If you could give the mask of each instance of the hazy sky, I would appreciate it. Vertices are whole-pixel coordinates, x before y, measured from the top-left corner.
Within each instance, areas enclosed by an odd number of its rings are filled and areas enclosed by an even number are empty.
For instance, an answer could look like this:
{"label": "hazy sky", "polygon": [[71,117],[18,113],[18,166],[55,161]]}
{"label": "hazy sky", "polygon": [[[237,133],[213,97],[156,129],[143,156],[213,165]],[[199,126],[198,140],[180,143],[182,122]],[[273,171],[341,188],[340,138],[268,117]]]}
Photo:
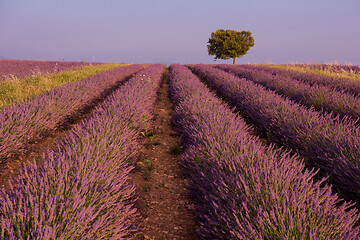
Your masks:
{"label": "hazy sky", "polygon": [[321,63],[332,62],[360,64],[360,0],[211,0],[39,0],[0,0],[0,58],[78,61],[120,62],[133,63],[232,63],[232,60],[216,60],[207,53],[207,42],[211,33],[219,29],[247,30],[252,32],[256,44],[243,58],[237,59],[237,63],[298,63]]}

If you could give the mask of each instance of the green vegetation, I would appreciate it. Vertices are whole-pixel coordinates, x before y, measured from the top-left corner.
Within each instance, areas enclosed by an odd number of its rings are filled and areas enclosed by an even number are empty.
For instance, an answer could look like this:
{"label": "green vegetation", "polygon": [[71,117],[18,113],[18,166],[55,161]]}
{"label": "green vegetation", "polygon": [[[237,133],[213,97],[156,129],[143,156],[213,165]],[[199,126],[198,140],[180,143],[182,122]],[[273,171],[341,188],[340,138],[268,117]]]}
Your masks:
{"label": "green vegetation", "polygon": [[151,133],[151,135],[148,135],[148,139],[149,140],[145,141],[144,146],[148,149],[153,146],[159,145],[161,144],[160,142],[155,140],[156,136],[156,135],[153,134],[155,133]]}
{"label": "green vegetation", "polygon": [[145,159],[142,163],[141,166],[142,171],[144,180],[146,180],[150,179],[152,171],[153,171],[154,167],[152,160]]}
{"label": "green vegetation", "polygon": [[169,153],[170,151],[170,154],[174,155],[178,155],[182,154],[183,151],[180,145],[177,144],[171,147]]}
{"label": "green vegetation", "polygon": [[7,106],[13,105],[24,101],[32,99],[36,96],[47,92],[54,88],[59,87],[69,82],[75,82],[89,77],[98,73],[126,65],[124,64],[108,63],[110,64],[93,65],[89,65],[74,69],[66,70],[62,71],[58,73],[53,73],[43,74],[23,79],[12,78],[12,79],[8,81],[0,82],[0,110]]}
{"label": "green vegetation", "polygon": [[141,134],[145,137],[149,136],[148,135],[148,124],[149,120],[148,116],[144,114],[143,116],[144,128],[145,128],[144,131],[146,132],[141,132]]}
{"label": "green vegetation", "polygon": [[143,188],[145,192],[147,192],[151,191],[151,185],[145,185]]}
{"label": "green vegetation", "polygon": [[212,32],[208,42],[208,51],[209,55],[215,55],[215,59],[224,59],[226,60],[232,58],[233,60],[234,65],[237,58],[246,54],[250,48],[254,46],[254,39],[251,35],[251,31],[243,31],[239,32],[234,30],[226,30],[220,29],[215,32]]}

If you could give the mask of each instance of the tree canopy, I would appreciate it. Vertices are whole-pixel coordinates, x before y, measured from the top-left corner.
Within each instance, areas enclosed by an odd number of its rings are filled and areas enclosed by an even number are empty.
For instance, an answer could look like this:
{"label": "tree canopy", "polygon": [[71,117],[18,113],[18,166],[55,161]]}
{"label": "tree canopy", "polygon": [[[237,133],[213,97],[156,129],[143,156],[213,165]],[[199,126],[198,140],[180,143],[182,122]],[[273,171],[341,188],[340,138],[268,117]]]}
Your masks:
{"label": "tree canopy", "polygon": [[215,55],[215,59],[233,59],[233,63],[234,65],[237,58],[246,54],[250,48],[254,46],[254,39],[251,35],[251,31],[240,31],[219,29],[216,32],[212,32],[208,42],[208,51],[209,55]]}

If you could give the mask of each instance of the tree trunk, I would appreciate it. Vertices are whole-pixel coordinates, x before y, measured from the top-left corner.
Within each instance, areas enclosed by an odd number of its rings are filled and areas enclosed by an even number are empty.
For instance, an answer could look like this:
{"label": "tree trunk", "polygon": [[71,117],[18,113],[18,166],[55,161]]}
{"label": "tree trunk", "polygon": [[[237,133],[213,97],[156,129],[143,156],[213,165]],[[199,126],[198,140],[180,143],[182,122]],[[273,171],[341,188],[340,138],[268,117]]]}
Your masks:
{"label": "tree trunk", "polygon": [[233,64],[235,64],[236,58],[233,58]]}

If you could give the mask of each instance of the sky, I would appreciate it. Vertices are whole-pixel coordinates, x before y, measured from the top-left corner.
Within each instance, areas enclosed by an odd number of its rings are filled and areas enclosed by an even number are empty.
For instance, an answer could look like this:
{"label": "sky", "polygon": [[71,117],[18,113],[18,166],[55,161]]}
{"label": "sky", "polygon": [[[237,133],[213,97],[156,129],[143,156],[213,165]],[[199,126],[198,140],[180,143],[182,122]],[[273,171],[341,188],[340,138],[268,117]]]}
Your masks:
{"label": "sky", "polygon": [[255,46],[249,50],[247,54],[237,59],[237,63],[272,63],[276,64],[299,63],[323,63],[360,64],[360,0],[192,0],[45,0],[0,0],[0,59],[53,60],[100,62],[189,64],[196,63],[232,63],[232,60],[220,60],[207,53],[207,44],[211,33],[219,29],[245,30],[251,32],[255,40]]}

